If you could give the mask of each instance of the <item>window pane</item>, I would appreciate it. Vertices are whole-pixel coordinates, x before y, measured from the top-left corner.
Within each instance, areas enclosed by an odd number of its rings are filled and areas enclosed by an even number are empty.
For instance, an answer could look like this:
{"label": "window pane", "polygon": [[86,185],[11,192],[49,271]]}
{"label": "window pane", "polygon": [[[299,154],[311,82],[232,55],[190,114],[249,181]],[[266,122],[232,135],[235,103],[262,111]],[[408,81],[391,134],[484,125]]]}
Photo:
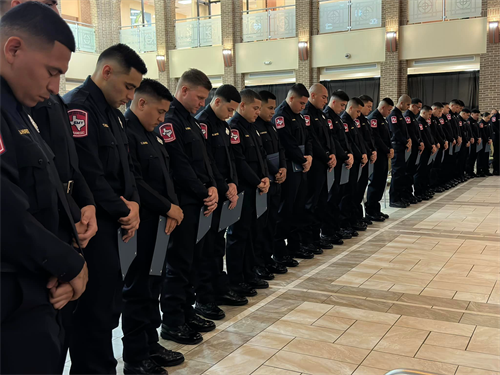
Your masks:
{"label": "window pane", "polygon": [[320,29],[320,33],[327,33],[339,31],[344,31],[348,30],[349,22],[349,14],[348,1],[337,1],[333,2],[321,2],[319,6]]}
{"label": "window pane", "polygon": [[477,17],[481,16],[481,0],[446,0],[446,17],[449,19],[455,19],[473,17]]}
{"label": "window pane", "polygon": [[351,11],[351,29],[358,29],[380,27],[381,23],[382,8],[381,0],[352,0]]}
{"label": "window pane", "polygon": [[409,23],[418,23],[425,22],[438,21],[443,19],[443,0],[409,0]]}

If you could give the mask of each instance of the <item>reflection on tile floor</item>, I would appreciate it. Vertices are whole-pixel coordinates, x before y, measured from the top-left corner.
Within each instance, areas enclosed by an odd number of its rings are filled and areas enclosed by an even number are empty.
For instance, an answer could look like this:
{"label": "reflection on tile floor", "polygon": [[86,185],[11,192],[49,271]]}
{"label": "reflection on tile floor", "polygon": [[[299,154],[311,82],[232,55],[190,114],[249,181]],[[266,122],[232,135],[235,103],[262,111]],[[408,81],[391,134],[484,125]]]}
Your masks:
{"label": "reflection on tile floor", "polygon": [[[196,346],[184,346],[161,340],[164,346],[185,353],[186,363],[168,370],[169,374],[180,375],[248,375],[323,375],[383,375],[396,368],[410,368],[443,375],[500,375],[500,235],[500,199],[491,196],[500,193],[498,176],[470,181],[420,204],[404,210],[386,209],[392,218],[383,223],[376,223],[358,237],[311,260],[303,260],[298,267],[270,282],[272,288],[262,291],[244,307],[225,307],[227,318],[217,323],[217,330],[204,335],[204,342]],[[114,341],[117,358],[121,356],[121,331],[117,328]],[[478,201],[481,196],[487,197],[486,202]],[[123,364],[119,358],[119,374]]]}

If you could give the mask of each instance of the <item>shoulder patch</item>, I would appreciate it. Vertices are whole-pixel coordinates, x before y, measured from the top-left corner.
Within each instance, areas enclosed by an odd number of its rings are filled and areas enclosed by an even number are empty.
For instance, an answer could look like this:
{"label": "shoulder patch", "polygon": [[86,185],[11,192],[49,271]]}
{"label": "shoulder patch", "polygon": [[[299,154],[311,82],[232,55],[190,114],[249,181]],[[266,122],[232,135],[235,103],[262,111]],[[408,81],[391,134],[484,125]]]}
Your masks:
{"label": "shoulder patch", "polygon": [[359,119],[355,119],[355,123],[358,129],[359,127],[360,129],[360,124],[361,126]]}
{"label": "shoulder patch", "polygon": [[370,126],[373,128],[377,128],[378,124],[377,120],[376,119],[372,119],[370,122]]}
{"label": "shoulder patch", "polygon": [[327,120],[329,128],[331,131],[333,128],[333,123],[331,119],[329,119]]}
{"label": "shoulder patch", "polygon": [[459,121],[459,126],[462,126],[462,121]]}
{"label": "shoulder patch", "polygon": [[419,127],[422,132],[423,130],[423,124],[419,122]]}
{"label": "shoulder patch", "polygon": [[285,127],[285,123],[284,118],[283,116],[279,116],[275,118],[275,124],[277,129],[281,129]]}
{"label": "shoulder patch", "polygon": [[69,119],[74,138],[79,138],[88,136],[88,112],[81,110],[77,109],[73,109],[68,111]]}
{"label": "shoulder patch", "polygon": [[496,122],[496,117],[492,117],[491,120],[492,122]]}
{"label": "shoulder patch", "polygon": [[200,123],[200,127],[205,138],[206,140],[208,137],[208,128],[206,124],[202,123]]}
{"label": "shoulder patch", "polygon": [[397,122],[397,117],[396,116],[392,116],[391,118],[391,122],[394,124],[398,123]]}
{"label": "shoulder patch", "polygon": [[447,114],[446,116],[448,120],[451,120],[451,114]]}
{"label": "shoulder patch", "polygon": [[306,126],[310,126],[310,116],[308,115],[304,115],[303,117],[305,120],[305,124]]}
{"label": "shoulder patch", "polygon": [[411,124],[411,118],[408,116],[406,116],[405,119],[407,124]]}
{"label": "shoulder patch", "polygon": [[238,130],[236,129],[232,129],[231,132],[231,144],[239,144],[240,142],[240,135]]}
{"label": "shoulder patch", "polygon": [[0,135],[0,154],[1,156],[4,152],[5,154],[6,149],[4,144],[3,141],[1,134]]}
{"label": "shoulder patch", "polygon": [[442,118],[439,119],[441,125],[444,125],[444,119]]}
{"label": "shoulder patch", "polygon": [[349,128],[347,123],[343,123],[345,131],[346,132],[350,131],[349,130]]}
{"label": "shoulder patch", "polygon": [[173,141],[176,140],[175,131],[174,133],[173,125],[170,123],[166,123],[162,125],[161,125],[159,129],[159,132],[164,141],[168,143]]}
{"label": "shoulder patch", "polygon": [[426,120],[428,125],[431,125],[431,119],[427,119],[429,120]]}

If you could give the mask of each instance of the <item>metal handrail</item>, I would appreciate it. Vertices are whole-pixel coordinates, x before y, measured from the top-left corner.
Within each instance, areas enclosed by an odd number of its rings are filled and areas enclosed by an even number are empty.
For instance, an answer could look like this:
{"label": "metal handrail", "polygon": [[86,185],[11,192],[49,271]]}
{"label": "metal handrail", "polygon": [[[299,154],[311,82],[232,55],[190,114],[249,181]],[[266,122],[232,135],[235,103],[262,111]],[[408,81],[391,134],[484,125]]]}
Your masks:
{"label": "metal handrail", "polygon": [[66,23],[70,23],[78,25],[81,25],[87,27],[95,28],[95,25],[86,23],[80,22],[77,21],[64,19],[64,20]]}
{"label": "metal handrail", "polygon": [[263,8],[259,9],[243,10],[242,13],[259,12],[259,11],[263,12],[266,11],[266,12],[272,9],[281,9],[295,7],[295,5],[285,5],[287,6],[282,6]]}
{"label": "metal handrail", "polygon": [[437,374],[425,372],[419,370],[399,369],[395,369],[397,370],[393,370],[385,374],[386,375],[437,375]]}
{"label": "metal handrail", "polygon": [[209,19],[212,18],[217,18],[222,16],[219,14],[217,15],[210,15],[195,17],[186,18],[178,19],[175,20],[176,23],[179,22],[193,20],[199,20],[207,18]]}
{"label": "metal handrail", "polygon": [[124,26],[120,26],[120,29],[128,29],[144,27],[154,27],[155,25],[155,23],[143,23],[139,24],[129,25]]}

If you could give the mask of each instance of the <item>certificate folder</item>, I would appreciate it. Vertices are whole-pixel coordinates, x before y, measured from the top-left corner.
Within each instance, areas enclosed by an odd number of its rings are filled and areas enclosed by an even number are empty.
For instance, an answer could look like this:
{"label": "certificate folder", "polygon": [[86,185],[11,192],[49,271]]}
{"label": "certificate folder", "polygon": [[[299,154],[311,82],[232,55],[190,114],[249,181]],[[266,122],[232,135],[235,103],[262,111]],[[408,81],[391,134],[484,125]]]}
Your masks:
{"label": "certificate folder", "polygon": [[200,211],[198,229],[196,243],[197,243],[203,238],[211,227],[213,216],[211,215],[207,217],[203,214],[206,209],[207,208],[203,206]]}
{"label": "certificate folder", "polygon": [[333,167],[332,171],[328,171],[327,169],[327,186],[328,192],[330,191],[332,187],[335,180],[335,170]]}
{"label": "certificate folder", "polygon": [[[292,161],[292,168],[293,172],[303,172],[303,168],[302,164],[298,164],[298,163]],[[303,156],[305,153],[305,146],[303,145],[299,145],[300,150],[301,150]]]}
{"label": "certificate folder", "polygon": [[243,205],[244,193],[245,192],[241,192],[238,196],[239,198],[236,207],[232,210],[228,209],[231,202],[229,200],[224,202],[222,208],[218,231],[220,232],[236,222],[240,219]]}
{"label": "certificate folder", "polygon": [[409,149],[405,151],[405,162],[407,162],[410,157],[412,153],[412,149],[410,147]]}
{"label": "certificate folder", "polygon": [[347,169],[347,167],[345,163],[342,167],[340,183],[340,185],[342,185],[348,182],[349,180],[350,169]]}
{"label": "certificate folder", "polygon": [[256,209],[257,219],[261,216],[266,212],[267,208],[267,193],[261,195],[259,189],[256,189]]}
{"label": "certificate folder", "polygon": [[275,176],[279,171],[279,152],[268,155],[267,154],[268,167],[271,181],[275,181]]}
{"label": "certificate folder", "polygon": [[161,215],[159,218],[156,238],[154,250],[151,265],[149,274],[155,276],[161,276],[163,271],[167,249],[170,237],[171,236],[165,233],[167,218]]}
{"label": "certificate folder", "polygon": [[128,232],[119,228],[117,232],[118,242],[118,247],[122,277],[125,278],[129,268],[137,253],[137,232],[126,244],[122,238]]}

